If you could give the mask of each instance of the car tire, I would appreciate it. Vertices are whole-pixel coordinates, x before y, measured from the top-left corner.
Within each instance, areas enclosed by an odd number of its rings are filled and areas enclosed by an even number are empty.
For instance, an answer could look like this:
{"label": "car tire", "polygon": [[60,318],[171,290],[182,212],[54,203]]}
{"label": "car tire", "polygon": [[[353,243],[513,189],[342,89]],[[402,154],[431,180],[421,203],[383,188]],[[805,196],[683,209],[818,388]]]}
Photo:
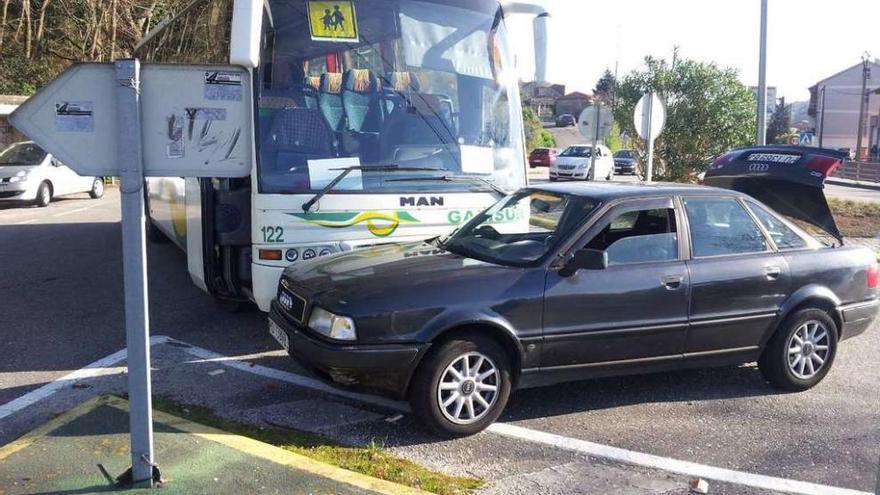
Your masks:
{"label": "car tire", "polygon": [[102,178],[95,178],[93,182],[91,190],[89,192],[89,196],[93,199],[99,199],[103,197],[104,193],[104,183]]}
{"label": "car tire", "polygon": [[[444,437],[458,437],[476,434],[489,426],[500,416],[509,398],[511,387],[511,360],[503,348],[492,339],[473,334],[464,334],[436,345],[422,361],[413,378],[409,391],[409,400],[414,416],[425,426],[434,433]],[[465,374],[465,362],[469,363],[469,373]],[[444,407],[442,400],[451,401]],[[456,374],[462,376],[459,381]]]}
{"label": "car tire", "polygon": [[551,182],[555,182],[559,179],[556,177],[551,177],[553,176],[549,177],[549,181]]}
{"label": "car tire", "polygon": [[811,308],[799,310],[787,317],[768,342],[758,362],[761,375],[775,387],[788,391],[802,391],[813,387],[824,378],[832,367],[836,354],[839,335],[837,325],[827,312],[820,309]]}
{"label": "car tire", "polygon": [[605,179],[606,181],[610,181],[613,179],[614,173],[612,169],[608,174]]}
{"label": "car tire", "polygon": [[42,182],[38,188],[34,202],[35,205],[39,207],[47,207],[51,203],[53,195],[52,189],[51,185],[47,182]]}

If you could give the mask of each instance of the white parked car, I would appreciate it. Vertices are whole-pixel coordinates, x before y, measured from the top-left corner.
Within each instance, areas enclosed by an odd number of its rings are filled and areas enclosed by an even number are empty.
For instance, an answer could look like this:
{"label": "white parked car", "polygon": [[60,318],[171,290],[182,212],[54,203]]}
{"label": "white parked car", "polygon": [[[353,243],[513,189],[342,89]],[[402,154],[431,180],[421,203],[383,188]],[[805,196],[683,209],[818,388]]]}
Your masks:
{"label": "white parked car", "polygon": [[54,197],[78,193],[88,193],[94,199],[101,198],[105,192],[102,178],[81,176],[49,154],[33,142],[18,142],[0,152],[0,201],[27,202],[46,207]]}
{"label": "white parked car", "polygon": [[549,174],[551,182],[560,179],[595,180],[599,178],[611,180],[614,174],[614,161],[613,156],[609,149],[601,144],[597,146],[595,165],[595,170],[591,169],[592,157],[592,145],[579,144],[570,146],[557,156],[555,163],[550,167]]}

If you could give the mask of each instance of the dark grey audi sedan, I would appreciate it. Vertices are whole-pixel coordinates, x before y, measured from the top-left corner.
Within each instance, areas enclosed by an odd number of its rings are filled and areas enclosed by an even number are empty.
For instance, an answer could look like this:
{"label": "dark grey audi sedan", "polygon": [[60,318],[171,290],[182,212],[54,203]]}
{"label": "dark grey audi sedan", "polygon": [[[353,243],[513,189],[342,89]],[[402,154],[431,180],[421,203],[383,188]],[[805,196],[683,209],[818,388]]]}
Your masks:
{"label": "dark grey audi sedan", "polygon": [[[513,389],[588,378],[757,361],[764,378],[781,389],[796,391],[813,387],[829,372],[841,341],[864,332],[877,315],[880,274],[874,253],[844,244],[822,194],[822,182],[841,158],[833,152],[795,148],[753,148],[736,151],[717,160],[705,181],[725,188],[673,185],[583,184],[530,187],[507,196],[447,237],[353,251],[294,265],[286,269],[270,314],[269,329],[295,359],[331,381],[408,399],[416,416],[434,431],[448,436],[477,433],[499,417]],[[822,243],[786,217],[808,222],[837,238],[837,242]]]}

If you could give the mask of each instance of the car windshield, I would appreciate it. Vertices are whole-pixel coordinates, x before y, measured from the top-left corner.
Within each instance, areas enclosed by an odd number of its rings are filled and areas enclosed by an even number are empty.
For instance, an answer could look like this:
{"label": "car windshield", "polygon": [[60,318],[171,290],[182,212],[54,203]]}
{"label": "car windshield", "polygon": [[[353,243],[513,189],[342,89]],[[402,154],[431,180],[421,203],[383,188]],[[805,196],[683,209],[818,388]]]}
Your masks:
{"label": "car windshield", "polygon": [[506,197],[476,217],[444,241],[442,246],[450,252],[492,263],[515,266],[527,266],[537,263],[584,221],[597,205],[595,201],[583,197],[537,190],[526,190]]}
{"label": "car windshield", "polygon": [[559,156],[564,157],[591,157],[591,147],[585,146],[571,146],[562,152]]}
{"label": "car windshield", "polygon": [[0,152],[0,166],[10,166],[39,165],[45,158],[47,153],[37,145],[33,143],[17,143]]}
{"label": "car windshield", "polygon": [[635,156],[632,150],[619,150],[614,154],[614,158],[630,159],[634,159],[636,157]]}
{"label": "car windshield", "polygon": [[333,192],[471,191],[488,189],[477,181],[412,180],[446,175],[480,177],[510,191],[525,185],[521,116],[512,57],[499,4],[494,0],[445,1],[387,0],[342,0],[326,11],[315,9],[328,3],[302,0],[268,0],[258,88],[258,126],[260,191],[272,194],[312,193],[322,188],[345,167],[366,167],[349,175]]}

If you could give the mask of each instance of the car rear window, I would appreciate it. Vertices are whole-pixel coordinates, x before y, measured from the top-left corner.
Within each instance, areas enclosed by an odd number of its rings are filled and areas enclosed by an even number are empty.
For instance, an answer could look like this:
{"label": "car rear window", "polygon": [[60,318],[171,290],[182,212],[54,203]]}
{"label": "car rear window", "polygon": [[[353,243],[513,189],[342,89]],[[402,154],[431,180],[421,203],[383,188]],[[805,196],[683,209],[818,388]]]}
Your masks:
{"label": "car rear window", "polygon": [[749,207],[770,235],[779,250],[791,249],[799,249],[809,247],[809,242],[791,228],[782,220],[775,215],[756,203],[748,202]]}
{"label": "car rear window", "polygon": [[768,248],[767,241],[760,229],[746,210],[735,198],[686,198],[684,202],[690,228],[693,253],[695,257],[704,257],[765,252]]}

